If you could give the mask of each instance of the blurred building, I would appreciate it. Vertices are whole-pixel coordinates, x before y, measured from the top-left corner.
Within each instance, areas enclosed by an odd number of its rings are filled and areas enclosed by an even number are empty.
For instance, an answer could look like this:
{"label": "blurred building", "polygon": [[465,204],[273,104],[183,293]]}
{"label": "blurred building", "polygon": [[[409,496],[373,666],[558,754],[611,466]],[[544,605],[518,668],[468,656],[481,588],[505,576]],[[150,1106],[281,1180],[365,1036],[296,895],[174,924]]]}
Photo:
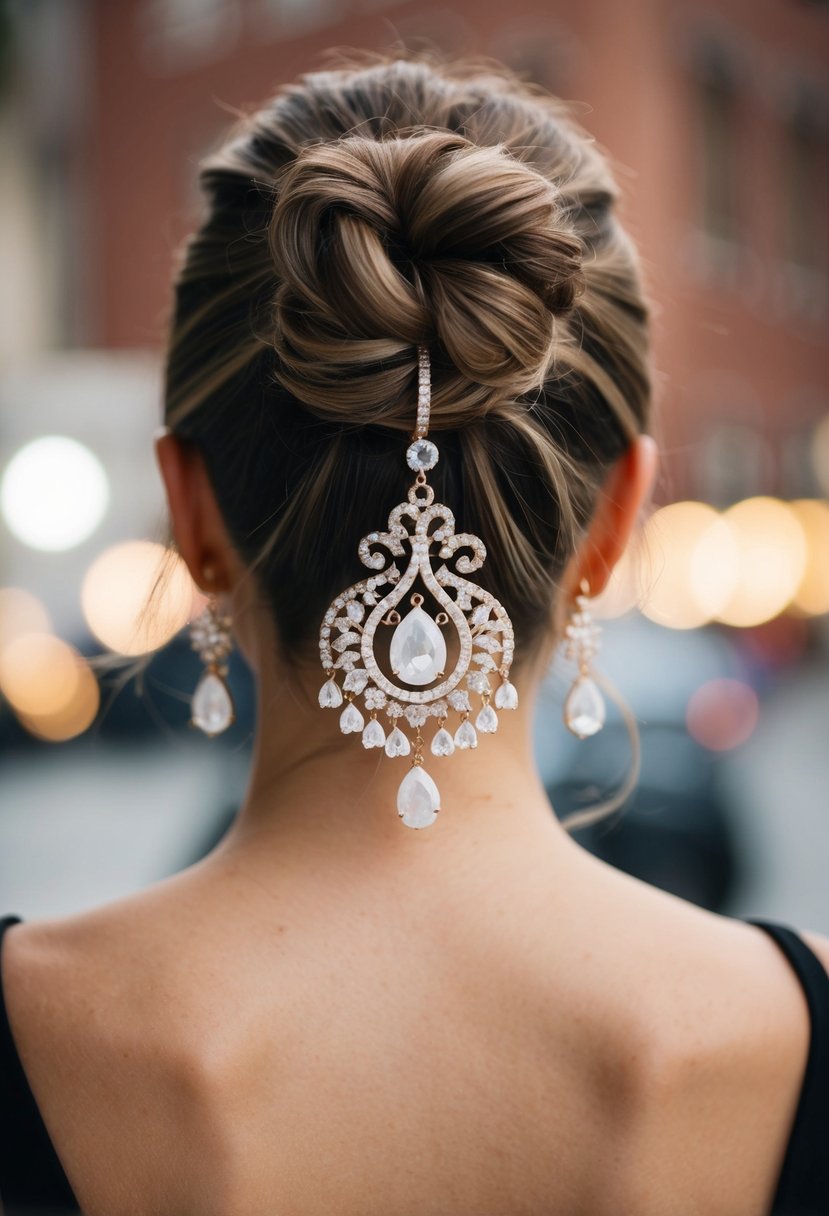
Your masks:
{"label": "blurred building", "polygon": [[15,113],[28,138],[7,124],[0,132],[6,202],[18,221],[0,228],[15,233],[4,290],[5,345],[47,343],[116,348],[156,348],[163,340],[171,268],[178,243],[198,216],[197,163],[242,109],[253,107],[281,83],[319,64],[330,46],[380,47],[424,38],[450,51],[476,50],[505,59],[560,95],[583,102],[583,122],[613,157],[624,193],[623,214],[641,250],[657,309],[656,354],[666,447],[672,455],[664,495],[700,497],[721,505],[760,491],[792,497],[826,491],[809,456],[810,431],[827,410],[829,286],[829,9],[803,0],[723,0],[719,3],[663,0],[515,0],[510,6],[469,0],[443,5],[365,0],[28,0],[16,6],[23,72],[14,85],[24,103]]}

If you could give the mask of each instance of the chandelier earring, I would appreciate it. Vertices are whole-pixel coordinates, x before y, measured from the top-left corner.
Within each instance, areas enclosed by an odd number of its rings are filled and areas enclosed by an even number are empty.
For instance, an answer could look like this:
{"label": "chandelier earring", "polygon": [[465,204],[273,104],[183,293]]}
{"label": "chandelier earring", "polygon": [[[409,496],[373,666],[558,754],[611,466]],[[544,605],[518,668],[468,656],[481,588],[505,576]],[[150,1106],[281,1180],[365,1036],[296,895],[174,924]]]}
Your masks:
{"label": "chandelier earring", "polygon": [[601,643],[601,629],[589,611],[589,582],[582,578],[579,594],[575,598],[575,603],[565,630],[565,657],[576,664],[577,672],[564,703],[563,716],[566,727],[579,739],[585,739],[597,733],[604,726],[606,715],[605,701],[598,687],[592,671],[592,661],[599,651]]}
{"label": "chandelier earring", "polygon": [[[431,757],[440,758],[477,747],[479,736],[498,730],[498,711],[516,709],[519,694],[508,678],[514,650],[512,625],[504,607],[489,593],[465,576],[481,568],[487,554],[483,542],[472,534],[455,531],[455,518],[449,507],[436,502],[426,474],[439,463],[438,446],[428,437],[431,389],[429,352],[423,345],[418,350],[418,400],[415,427],[404,459],[415,477],[405,500],[391,511],[386,530],[371,532],[358,543],[359,560],[374,573],[337,595],[320,624],[319,651],[326,679],[319,693],[320,707],[339,710],[341,732],[359,734],[366,749],[383,749],[388,758],[407,757],[410,765],[399,786],[396,811],[406,827],[421,829],[434,823],[441,804],[437,785],[424,766],[424,731],[431,718],[436,728],[429,745]],[[460,716],[457,726],[448,724],[453,714]],[[472,705],[474,696],[480,697],[480,708]]]}
{"label": "chandelier earring", "polygon": [[191,724],[211,738],[225,731],[235,720],[235,706],[227,683],[228,667],[227,661],[232,649],[231,618],[220,612],[215,595],[211,593],[203,611],[190,625],[191,645],[206,666],[191,700]]}

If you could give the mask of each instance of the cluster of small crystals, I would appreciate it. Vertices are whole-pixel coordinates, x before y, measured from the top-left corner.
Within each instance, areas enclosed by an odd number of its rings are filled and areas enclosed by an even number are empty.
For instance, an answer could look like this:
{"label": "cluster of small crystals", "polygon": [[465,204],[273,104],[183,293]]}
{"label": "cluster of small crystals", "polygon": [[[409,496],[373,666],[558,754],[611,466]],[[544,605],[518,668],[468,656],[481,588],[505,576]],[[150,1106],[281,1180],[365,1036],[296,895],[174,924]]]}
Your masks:
{"label": "cluster of small crystals", "polygon": [[576,610],[571,616],[565,630],[565,655],[567,659],[576,662],[581,671],[586,671],[592,660],[599,652],[601,631],[599,626],[592,617],[588,609],[588,598],[584,595],[577,595],[576,600]]}
{"label": "cluster of small crystals", "polygon": [[[340,659],[350,654],[354,662],[338,665],[347,668],[341,689],[336,679],[336,664],[325,666],[328,678],[319,692],[319,704],[325,708],[341,708],[340,729],[346,734],[362,732],[362,741],[365,748],[383,748],[389,757],[410,756],[413,744],[400,726],[403,719],[416,732],[415,745],[421,740],[421,728],[433,717],[438,725],[429,750],[437,757],[452,755],[454,751],[472,749],[478,746],[478,733],[494,733],[499,725],[496,710],[517,709],[519,693],[508,677],[514,649],[513,629],[504,609],[491,596],[474,606],[469,590],[460,590],[456,602],[459,609],[470,611],[471,640],[461,645],[460,668],[475,667],[464,675],[465,688],[455,687],[444,696],[433,700],[434,690],[404,690],[410,704],[389,696],[372,681],[379,670],[371,659],[361,668],[358,656],[346,649],[359,643],[364,612],[360,583],[334,602],[326,639],[321,639],[321,650],[328,654],[341,649]],[[453,733],[446,725],[452,710],[461,717]],[[388,734],[377,717],[382,711],[389,720],[391,728]],[[354,701],[362,696],[368,721]],[[475,714],[471,694],[480,696],[480,707]],[[340,631],[329,646],[328,639],[332,628]],[[493,691],[492,680],[497,676],[499,681]],[[343,609],[343,615],[336,615],[336,609]],[[476,588],[478,597],[486,595]]]}
{"label": "cluster of small crystals", "polygon": [[193,622],[190,628],[191,647],[197,652],[204,663],[219,670],[232,651],[231,619],[227,616],[220,616],[214,606],[208,605],[204,612]]}
{"label": "cluster of small crystals", "polygon": [[418,350],[418,399],[415,438],[420,439],[424,438],[428,432],[430,413],[431,381],[429,355],[427,349],[421,346]]}
{"label": "cluster of small crystals", "polygon": [[[392,566],[381,575],[360,582],[336,598],[325,614],[320,631],[319,649],[322,666],[331,675],[334,669],[344,669],[348,672],[359,664],[359,657],[348,648],[360,642],[366,607],[374,607],[382,597],[378,595],[377,588],[399,581],[400,573],[396,566]],[[339,631],[338,636],[331,636],[334,629]]]}

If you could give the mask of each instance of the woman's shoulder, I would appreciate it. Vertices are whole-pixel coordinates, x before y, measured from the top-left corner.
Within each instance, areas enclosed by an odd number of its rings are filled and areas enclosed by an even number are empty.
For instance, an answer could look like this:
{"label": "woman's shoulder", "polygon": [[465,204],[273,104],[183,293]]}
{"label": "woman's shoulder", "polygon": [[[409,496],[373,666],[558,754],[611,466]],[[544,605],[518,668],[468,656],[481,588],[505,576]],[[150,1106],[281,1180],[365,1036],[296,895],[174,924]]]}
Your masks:
{"label": "woman's shoulder", "polygon": [[[118,1210],[139,1192],[153,1208],[147,1186],[158,1186],[157,1210],[168,1209],[171,1197],[182,1187],[182,1211],[189,1210],[189,1189],[203,1185],[197,1176],[188,1179],[187,1163],[170,1150],[177,1137],[209,1138],[192,1073],[198,1029],[191,1020],[199,1002],[183,1007],[175,974],[187,970],[186,956],[173,963],[169,933],[162,930],[163,896],[133,897],[98,909],[63,918],[26,921],[12,925],[4,936],[2,967],[3,996],[16,1050],[48,1133],[85,1210]],[[153,1181],[149,1183],[145,1163],[154,1161]],[[83,1189],[93,1179],[94,1191]]]}

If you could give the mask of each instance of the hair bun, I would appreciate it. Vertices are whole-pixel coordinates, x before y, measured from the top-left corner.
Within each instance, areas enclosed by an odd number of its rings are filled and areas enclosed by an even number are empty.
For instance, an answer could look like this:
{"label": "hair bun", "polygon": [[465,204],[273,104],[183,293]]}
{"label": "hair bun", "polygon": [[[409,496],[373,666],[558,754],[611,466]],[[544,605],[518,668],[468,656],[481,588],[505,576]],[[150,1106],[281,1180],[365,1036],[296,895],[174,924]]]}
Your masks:
{"label": "hair bun", "polygon": [[328,417],[410,428],[417,343],[429,344],[433,355],[433,425],[460,426],[500,402],[542,385],[553,362],[555,319],[567,315],[582,287],[582,242],[567,219],[559,190],[551,181],[499,146],[478,146],[453,133],[428,132],[382,140],[354,137],[304,148],[280,178],[268,235],[279,281],[275,302],[273,340],[279,359],[278,379],[309,408]]}

